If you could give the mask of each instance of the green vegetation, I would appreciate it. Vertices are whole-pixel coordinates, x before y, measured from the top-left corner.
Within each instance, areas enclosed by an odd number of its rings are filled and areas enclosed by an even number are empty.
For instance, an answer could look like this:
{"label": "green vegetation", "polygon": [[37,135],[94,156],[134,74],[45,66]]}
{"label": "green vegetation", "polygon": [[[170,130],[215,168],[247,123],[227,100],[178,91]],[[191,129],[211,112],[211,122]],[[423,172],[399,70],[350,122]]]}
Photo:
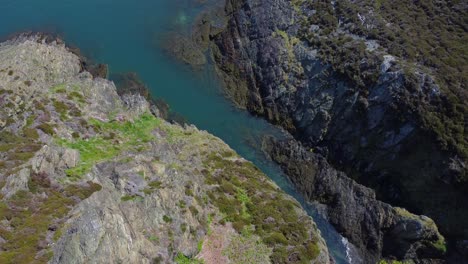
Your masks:
{"label": "green vegetation", "polygon": [[191,187],[191,185],[186,185],[185,188],[185,195],[193,197],[194,195],[193,191]]}
{"label": "green vegetation", "polygon": [[50,88],[50,93],[65,93],[66,91],[66,85],[64,84],[61,84],[54,86]]}
{"label": "green vegetation", "polygon": [[77,179],[82,175],[89,171],[93,165],[99,162],[110,159],[116,156],[120,152],[120,148],[117,144],[112,144],[105,139],[96,137],[88,140],[83,140],[79,139],[75,142],[66,142],[62,145],[78,150],[80,153],[80,163],[77,167],[73,168],[67,170],[67,176]]}
{"label": "green vegetation", "polygon": [[159,242],[159,237],[157,236],[151,235],[150,237],[149,235],[149,240],[155,242]]}
{"label": "green vegetation", "polygon": [[[465,65],[468,58],[468,49],[465,44],[468,39],[466,32],[463,9],[453,8],[457,1],[448,1],[438,4],[429,1],[405,3],[405,8],[401,10],[402,1],[381,0],[378,5],[372,6],[374,1],[365,1],[365,6],[378,12],[378,16],[372,17],[370,23],[373,23],[373,27],[369,28],[359,22],[358,14],[360,7],[347,1],[340,1],[337,5],[337,14],[345,19],[344,23],[348,22],[353,23],[354,27],[350,29],[353,33],[378,40],[391,54],[436,70],[435,73],[440,81],[448,88],[453,89],[459,88],[468,81]],[[385,26],[386,23],[391,23],[390,27]]]}
{"label": "green vegetation", "polygon": [[285,42],[288,53],[288,55],[291,63],[293,61],[295,57],[294,53],[293,48],[300,40],[299,39],[295,37],[289,36],[287,32],[280,30],[276,30],[274,33],[274,34],[282,37]]}
{"label": "green vegetation", "polygon": [[283,77],[284,83],[280,84],[289,88],[289,90],[293,91],[297,90],[295,86],[288,83],[290,73],[301,74],[305,72],[304,71],[299,61],[295,57],[294,50],[294,46],[301,41],[294,36],[290,36],[287,32],[283,31],[277,29],[273,34],[273,36],[279,36],[283,39],[284,43],[288,56],[288,62],[287,64],[289,69],[285,70],[283,73]]}
{"label": "green vegetation", "polygon": [[28,160],[33,157],[36,152],[42,147],[37,141],[38,137],[36,130],[31,128],[25,128],[20,135],[11,133],[7,131],[0,131],[0,151],[5,153],[4,165],[9,164],[8,168],[12,168]]}
{"label": "green vegetation", "polygon": [[272,253],[272,249],[268,247],[260,240],[258,236],[247,235],[236,235],[232,240],[228,248],[222,252],[229,258],[230,262],[234,264],[255,263],[269,263],[269,257]]}
{"label": "green vegetation", "polygon": [[153,189],[156,189],[161,188],[162,182],[160,181],[150,181],[152,182],[148,183],[149,187]]}
{"label": "green vegetation", "polygon": [[432,246],[437,250],[443,254],[445,254],[447,251],[447,247],[444,239],[443,238],[439,238],[439,240],[434,243],[432,243]]}
{"label": "green vegetation", "polygon": [[[406,2],[389,0],[341,1],[331,2],[294,0],[293,4],[300,10],[314,9],[321,10],[312,16],[302,15],[300,37],[311,45],[319,48],[320,56],[336,70],[357,83],[364,91],[376,81],[382,59],[374,53],[367,50],[363,40],[347,37],[343,32],[348,31],[365,39],[377,40],[383,51],[404,60],[403,67],[411,70],[406,70],[406,85],[409,91],[417,91],[420,80],[415,74],[415,70],[428,73],[436,78],[436,82],[444,92],[445,96],[431,101],[429,99],[413,98],[409,94],[403,96],[402,100],[412,112],[416,112],[423,127],[434,133],[443,149],[455,152],[463,158],[468,158],[468,142],[465,121],[468,114],[468,94],[465,87],[468,82],[468,75],[466,64],[468,53],[464,11],[463,7],[456,7],[459,1],[446,1],[438,3],[427,1]],[[319,30],[314,32],[310,31],[310,25],[319,25]],[[337,32],[339,19],[341,23],[342,31]],[[468,176],[457,181],[464,182],[468,181]],[[365,16],[365,22],[360,21]]]}
{"label": "green vegetation", "polygon": [[125,195],[121,197],[121,201],[125,202],[130,201],[142,201],[143,199],[143,197],[136,195]]}
{"label": "green vegetation", "polygon": [[[429,218],[422,218],[418,216],[411,213],[405,209],[404,208],[394,207],[395,210],[398,215],[404,218],[408,219],[412,219],[423,223],[424,226],[431,229],[437,229],[437,227],[433,220]],[[435,251],[436,250],[443,254],[445,254],[447,250],[446,245],[445,238],[439,235],[437,241],[430,244],[434,247]]]}
{"label": "green vegetation", "polygon": [[58,241],[62,235],[63,233],[62,234],[62,229],[59,229],[54,233],[53,238],[54,241]]}
{"label": "green vegetation", "polygon": [[67,95],[67,99],[73,101],[77,102],[81,104],[84,104],[86,102],[84,96],[78,92],[76,91],[72,91]]}
{"label": "green vegetation", "polygon": [[411,219],[416,220],[423,223],[423,224],[429,228],[434,229],[438,228],[437,227],[433,220],[429,218],[420,218],[420,216],[416,215],[413,214],[406,210],[406,209],[398,207],[394,207],[396,213],[400,216],[407,219]]}
{"label": "green vegetation", "polygon": [[55,109],[59,114],[60,118],[62,121],[66,121],[68,118],[68,110],[69,106],[63,102],[61,102],[63,101],[53,100],[53,105]]}
{"label": "green vegetation", "polygon": [[171,217],[167,215],[164,215],[163,217],[163,221],[166,223],[172,223],[172,221],[173,221]]}
{"label": "green vegetation", "polygon": [[178,204],[178,207],[182,209],[186,208],[186,202],[182,200],[180,200]]}
{"label": "green vegetation", "polygon": [[199,212],[197,208],[192,205],[190,205],[189,208],[189,210],[193,216],[198,216]]}
{"label": "green vegetation", "polygon": [[178,264],[201,264],[204,262],[198,259],[190,258],[186,256],[180,252],[179,252],[175,258],[174,261]]}
{"label": "green vegetation", "polygon": [[[70,141],[59,139],[58,141],[60,145],[75,149],[80,152],[80,164],[74,168],[68,169],[67,174],[71,180],[76,180],[86,173],[96,164],[103,161],[112,159],[125,150],[132,151],[140,151],[145,148],[146,143],[150,142],[154,137],[151,132],[160,124],[160,120],[150,114],[144,114],[132,122],[119,122],[115,121],[111,122],[106,122],[95,120],[90,121],[91,125],[100,133],[94,137],[89,139],[75,139]],[[106,137],[104,136],[114,132],[114,137]]]}
{"label": "green vegetation", "polygon": [[158,181],[152,181],[148,183],[148,187],[143,190],[146,195],[149,195],[155,191],[161,188],[162,182]]}
{"label": "green vegetation", "polygon": [[33,174],[29,183],[30,188],[30,192],[20,191],[9,199],[0,203],[0,220],[6,220],[9,224],[11,229],[0,228],[0,236],[7,241],[1,245],[3,250],[0,253],[0,263],[46,263],[52,255],[50,254],[39,255],[40,251],[44,249],[47,250],[48,246],[44,243],[48,230],[52,230],[50,227],[55,225],[54,239],[57,240],[61,235],[60,227],[64,221],[64,218],[72,207],[79,201],[88,197],[96,191],[100,190],[100,185],[90,182],[84,185],[71,185],[63,190],[53,187],[46,174]]}
{"label": "green vegetation", "polygon": [[[298,204],[292,200],[287,199],[283,194],[279,193],[274,186],[264,181],[264,176],[255,166],[247,162],[236,162],[225,158],[215,153],[208,155],[204,163],[210,170],[204,172],[207,184],[212,185],[212,189],[208,193],[210,200],[220,211],[224,217],[220,222],[231,222],[234,228],[238,233],[248,237],[250,233],[260,238],[261,244],[265,244],[272,248],[271,260],[274,264],[287,262],[289,254],[297,254],[300,261],[306,262],[318,257],[319,250],[316,238],[309,235],[303,221],[296,212]],[[239,239],[243,241],[244,237]]]}
{"label": "green vegetation", "polygon": [[202,252],[201,251],[203,247],[204,240],[203,239],[199,241],[198,240],[197,247],[198,252]]}
{"label": "green vegetation", "polygon": [[52,136],[55,134],[54,128],[55,127],[47,123],[43,123],[37,126],[37,128],[41,130],[45,133]]}

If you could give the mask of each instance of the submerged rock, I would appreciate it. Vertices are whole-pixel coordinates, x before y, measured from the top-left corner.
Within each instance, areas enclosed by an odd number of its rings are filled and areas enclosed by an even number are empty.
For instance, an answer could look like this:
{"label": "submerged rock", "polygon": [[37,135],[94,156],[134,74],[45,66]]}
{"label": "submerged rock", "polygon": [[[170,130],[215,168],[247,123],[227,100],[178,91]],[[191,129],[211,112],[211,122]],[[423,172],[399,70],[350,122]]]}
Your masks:
{"label": "submerged rock", "polygon": [[203,65],[207,62],[206,57],[201,48],[197,46],[195,42],[189,37],[176,33],[170,33],[165,36],[162,42],[163,49],[167,50],[171,55],[183,62],[190,65],[195,66],[199,66]]}
{"label": "submerged rock", "polygon": [[[132,94],[118,95],[115,85],[106,79],[96,78],[81,68],[80,58],[71,52],[60,42],[45,43],[33,35],[0,44],[0,120],[6,120],[0,132],[0,181],[1,185],[0,208],[0,263],[202,263],[216,263],[220,259],[233,263],[252,261],[258,263],[330,263],[328,250],[314,222],[293,198],[286,194],[251,163],[240,157],[219,139],[193,126],[172,124],[151,114],[150,105],[143,96]],[[220,248],[212,246],[219,242]]]}
{"label": "submerged rock", "polygon": [[143,82],[135,72],[130,72],[126,73],[122,73],[112,74],[111,78],[115,83],[117,89],[117,93],[121,96],[123,100],[126,105],[133,105],[133,102],[135,99],[142,100],[132,95],[139,95],[150,103],[150,109],[152,113],[156,116],[164,119],[170,122],[177,123],[181,125],[187,124],[187,120],[181,115],[171,110],[169,105],[163,99],[152,96],[148,87]]}
{"label": "submerged rock", "polygon": [[[158,48],[161,47],[169,53],[175,58],[182,62],[192,66],[198,68],[204,65],[208,62],[207,53],[210,43],[211,38],[222,31],[226,26],[227,22],[227,18],[224,14],[222,6],[214,5],[209,8],[210,11],[201,12],[194,20],[188,33],[183,33],[182,30],[169,32],[161,38],[163,39],[157,42]],[[182,14],[177,18],[178,24],[185,24],[187,18]]]}

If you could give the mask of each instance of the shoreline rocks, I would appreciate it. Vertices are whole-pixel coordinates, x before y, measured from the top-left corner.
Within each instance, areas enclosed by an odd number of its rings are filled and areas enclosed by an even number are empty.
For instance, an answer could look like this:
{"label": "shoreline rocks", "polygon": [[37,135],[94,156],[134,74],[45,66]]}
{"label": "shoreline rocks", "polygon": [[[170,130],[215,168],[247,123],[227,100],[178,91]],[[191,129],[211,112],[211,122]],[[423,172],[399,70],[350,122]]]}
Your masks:
{"label": "shoreline rocks", "polygon": [[[222,252],[229,261],[234,262],[253,257],[262,263],[330,263],[330,257],[324,241],[312,218],[301,208],[298,202],[284,192],[255,166],[238,155],[218,138],[191,125],[171,124],[151,113],[150,103],[139,94],[126,93],[120,96],[114,83],[106,79],[96,78],[81,68],[80,58],[59,41],[43,42],[39,34],[0,44],[0,105],[0,120],[6,120],[0,132],[0,263],[188,263],[199,263],[204,257],[220,253],[209,245],[213,229],[225,239],[226,250]],[[217,264],[208,257],[205,264]]]}
{"label": "shoreline rocks", "polygon": [[393,207],[376,199],[375,191],[358,184],[343,173],[332,168],[324,158],[306,149],[293,139],[282,141],[278,141],[270,137],[265,139],[263,143],[263,150],[269,157],[280,165],[296,187],[309,201],[318,202],[326,207],[321,210],[325,218],[345,237],[358,248],[359,252],[365,263],[377,263],[381,258],[420,261],[425,259],[440,258],[445,254],[445,250],[438,249],[436,245],[444,245],[445,241],[438,231],[436,225],[430,218],[423,216],[416,216],[401,208]]}
{"label": "shoreline rocks", "polygon": [[[412,212],[431,216],[452,246],[468,238],[467,207],[458,202],[468,200],[466,179],[467,171],[466,160],[452,148],[444,146],[434,128],[427,126],[432,113],[436,112],[450,104],[444,90],[438,86],[433,76],[416,67],[412,68],[403,60],[390,55],[375,42],[366,42],[357,36],[339,28],[330,35],[344,34],[341,44],[331,43],[320,47],[308,45],[313,39],[305,36],[303,25],[308,23],[300,13],[307,13],[305,18],[309,19],[321,10],[310,10],[302,2],[251,0],[226,0],[224,13],[228,20],[225,30],[212,33],[210,49],[217,69],[224,82],[226,94],[239,106],[287,130],[308,149],[313,149],[327,160],[334,167],[346,173],[347,177],[374,190],[378,200],[407,208]],[[321,55],[329,49],[341,50],[340,46],[347,48],[329,64]],[[310,28],[318,42],[328,40],[328,35],[321,35],[324,25],[316,25]],[[462,252],[450,251],[450,254],[466,254]],[[361,74],[350,76],[350,70]],[[312,190],[301,190],[307,195]]]}

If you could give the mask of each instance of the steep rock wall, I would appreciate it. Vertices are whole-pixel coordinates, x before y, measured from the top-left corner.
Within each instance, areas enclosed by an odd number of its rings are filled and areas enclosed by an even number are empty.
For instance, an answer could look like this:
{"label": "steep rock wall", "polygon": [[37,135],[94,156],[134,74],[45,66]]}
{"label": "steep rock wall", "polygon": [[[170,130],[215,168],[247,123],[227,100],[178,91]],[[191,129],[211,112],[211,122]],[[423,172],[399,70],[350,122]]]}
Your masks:
{"label": "steep rock wall", "polygon": [[[409,69],[406,62],[377,48],[378,43],[350,33],[338,28],[330,34],[345,34],[349,39],[338,44],[334,43],[318,48],[304,40],[303,17],[315,17],[317,13],[326,11],[308,9],[298,1],[231,0],[226,2],[225,13],[228,18],[227,26],[223,32],[211,35],[213,55],[225,83],[227,94],[239,105],[287,129],[302,143],[328,159],[332,165],[346,172],[349,177],[375,190],[379,199],[432,217],[440,226],[441,231],[455,241],[461,242],[467,239],[468,222],[464,221],[468,216],[468,207],[460,201],[468,201],[466,190],[466,158],[462,153],[446,147],[439,140],[438,132],[425,125],[425,120],[430,111],[440,111],[450,104],[444,90],[440,89],[432,77],[417,67]],[[332,64],[321,55],[327,48],[339,50],[343,45],[348,52],[332,58]],[[322,25],[310,25],[309,32],[317,32]],[[357,67],[357,76],[350,76],[348,68]],[[356,63],[350,63],[348,58],[354,58]],[[317,41],[321,35],[316,33]]]}

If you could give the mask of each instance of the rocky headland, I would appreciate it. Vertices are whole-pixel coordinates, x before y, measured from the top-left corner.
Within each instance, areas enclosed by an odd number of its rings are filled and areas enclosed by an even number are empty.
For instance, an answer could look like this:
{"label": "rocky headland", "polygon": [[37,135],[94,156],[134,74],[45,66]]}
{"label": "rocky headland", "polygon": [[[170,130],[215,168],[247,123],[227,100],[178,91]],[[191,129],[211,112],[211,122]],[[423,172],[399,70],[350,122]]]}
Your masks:
{"label": "rocky headland", "polygon": [[60,41],[41,35],[24,35],[0,44],[0,175],[0,263],[332,263],[327,248],[314,222],[293,198],[287,195],[252,164],[240,157],[221,140],[193,126],[172,124],[159,117],[156,110],[139,94],[123,93],[120,97],[113,82],[88,72],[82,60]]}

